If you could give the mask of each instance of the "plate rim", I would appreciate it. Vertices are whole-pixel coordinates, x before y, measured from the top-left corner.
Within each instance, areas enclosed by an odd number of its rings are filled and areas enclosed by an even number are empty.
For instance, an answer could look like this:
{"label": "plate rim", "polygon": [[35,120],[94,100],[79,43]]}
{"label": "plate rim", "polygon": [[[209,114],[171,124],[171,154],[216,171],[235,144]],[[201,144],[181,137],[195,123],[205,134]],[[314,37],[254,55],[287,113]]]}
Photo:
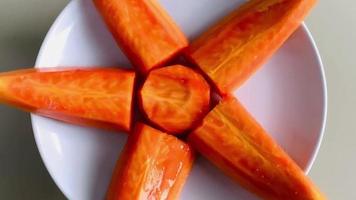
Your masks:
{"label": "plate rim", "polygon": [[318,141],[313,152],[312,156],[309,161],[306,168],[304,170],[307,175],[310,171],[314,165],[314,164],[319,153],[324,136],[326,127],[328,110],[328,96],[327,83],[325,74],[325,70],[321,55],[313,36],[311,32],[307,26],[305,22],[303,22],[301,26],[303,31],[308,37],[308,39],[311,45],[312,45],[313,51],[315,54],[318,65],[320,72],[321,80],[322,84],[323,100],[322,122],[319,133]]}
{"label": "plate rim", "polygon": [[[307,37],[310,43],[313,50],[314,56],[316,59],[318,67],[322,85],[322,91],[323,95],[322,100],[323,105],[322,116],[322,120],[320,130],[318,136],[317,142],[315,146],[311,156],[306,166],[303,170],[308,175],[313,166],[319,153],[323,139],[325,135],[325,131],[326,127],[328,110],[328,96],[327,83],[325,74],[325,70],[321,55],[313,36],[311,32],[304,21],[300,26],[301,30]],[[44,52],[48,44],[49,39],[54,33],[64,17],[68,10],[70,10],[75,3],[80,1],[78,0],[71,1],[63,8],[50,27],[42,43],[35,62],[35,68],[40,68],[39,64],[42,59],[44,55]],[[31,113],[31,124],[33,133],[35,140],[36,145],[38,149],[42,161],[48,171],[50,176],[56,185],[68,199],[71,195],[67,194],[61,184],[60,185],[54,175],[55,174],[49,166],[44,158],[44,150],[42,146],[38,135],[40,134],[36,127],[34,120],[34,117],[37,117],[37,115]]]}

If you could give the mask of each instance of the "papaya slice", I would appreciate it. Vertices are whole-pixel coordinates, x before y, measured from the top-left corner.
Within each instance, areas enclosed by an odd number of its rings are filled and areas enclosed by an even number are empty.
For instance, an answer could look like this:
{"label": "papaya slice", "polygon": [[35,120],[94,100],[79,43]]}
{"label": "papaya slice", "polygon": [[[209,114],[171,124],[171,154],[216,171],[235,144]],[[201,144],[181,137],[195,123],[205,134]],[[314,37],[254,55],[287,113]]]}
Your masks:
{"label": "papaya slice", "polygon": [[298,166],[264,130],[242,106],[237,100],[231,97],[226,97],[206,116],[202,124],[189,135],[188,141],[194,148],[232,178],[246,188],[255,193],[264,199],[285,200],[321,200],[325,199],[323,196]]}
{"label": "papaya slice", "polygon": [[12,72],[0,73],[0,102],[4,103],[44,116],[63,121],[76,124],[93,126],[101,128],[107,128],[126,131],[130,131],[131,121],[132,100],[135,77],[135,73],[131,71],[111,68],[77,69],[36,69],[20,70]]}
{"label": "papaya slice", "polygon": [[210,88],[208,84],[200,74],[189,68],[179,65],[175,65],[153,70],[152,70],[145,81],[139,93],[140,102],[143,112],[150,121],[162,129],[172,134],[179,134],[188,129],[192,128],[196,122],[203,118],[209,108],[210,94]]}
{"label": "papaya slice", "polygon": [[176,55],[184,48],[188,46],[188,42],[185,36],[171,18],[156,0],[94,0],[97,9],[103,18],[118,44],[129,59],[140,72],[146,73],[153,68],[161,66]]}
{"label": "papaya slice", "polygon": [[316,0],[250,0],[227,16],[195,40],[185,52],[186,57],[198,66],[213,82],[221,95],[225,95],[241,85],[271,57],[274,53],[287,39],[297,28],[316,2]]}
{"label": "papaya slice", "polygon": [[180,193],[191,169],[194,159],[194,153],[189,145],[178,139],[144,124],[138,123],[135,128],[133,133],[129,135],[128,141],[121,155],[113,174],[112,179],[107,194],[106,200],[123,200],[162,199],[173,200],[178,199]]}

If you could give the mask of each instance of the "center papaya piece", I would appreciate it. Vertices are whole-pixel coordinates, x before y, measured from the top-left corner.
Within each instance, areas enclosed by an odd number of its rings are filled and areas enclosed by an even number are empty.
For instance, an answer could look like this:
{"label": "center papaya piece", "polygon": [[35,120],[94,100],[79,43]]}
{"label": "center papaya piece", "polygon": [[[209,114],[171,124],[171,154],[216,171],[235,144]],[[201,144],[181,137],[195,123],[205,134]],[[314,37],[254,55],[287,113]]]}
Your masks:
{"label": "center papaya piece", "polygon": [[174,200],[179,199],[179,195],[182,189],[194,162],[194,153],[189,145],[178,139],[173,136],[169,135],[144,124],[138,123],[135,128],[133,133],[129,135],[128,141],[118,161],[113,174],[106,198],[108,200],[159,200],[157,199]]}
{"label": "center papaya piece", "polygon": [[197,65],[211,80],[222,95],[226,94],[237,88],[241,85],[271,57],[298,27],[316,2],[316,0],[250,0],[217,23],[195,40],[192,43],[185,53],[188,59]]}
{"label": "center papaya piece", "polygon": [[188,138],[189,144],[223,171],[241,185],[260,196],[262,199],[275,200],[322,200],[326,199],[318,190],[299,167],[265,131],[242,106],[234,97],[225,97],[205,118],[200,126],[190,134]]}
{"label": "center papaya piece", "polygon": [[156,0],[94,0],[97,9],[100,13],[119,46],[134,65],[140,72],[145,73],[156,67],[160,67],[177,54],[184,48],[188,46],[188,42],[185,36],[176,24],[167,13],[159,4]]}
{"label": "center papaya piece", "polygon": [[149,74],[138,94],[142,111],[150,121],[162,129],[172,134],[179,134],[193,127],[196,123],[200,121],[209,109],[210,95],[210,87],[203,77],[197,72],[187,67],[180,65],[176,65],[152,70]]}
{"label": "center papaya piece", "polygon": [[0,73],[0,102],[14,106],[24,110],[55,119],[71,123],[112,129],[117,130],[129,131],[131,124],[132,100],[135,77],[135,73],[131,71],[111,68],[78,69],[53,69],[31,69]]}

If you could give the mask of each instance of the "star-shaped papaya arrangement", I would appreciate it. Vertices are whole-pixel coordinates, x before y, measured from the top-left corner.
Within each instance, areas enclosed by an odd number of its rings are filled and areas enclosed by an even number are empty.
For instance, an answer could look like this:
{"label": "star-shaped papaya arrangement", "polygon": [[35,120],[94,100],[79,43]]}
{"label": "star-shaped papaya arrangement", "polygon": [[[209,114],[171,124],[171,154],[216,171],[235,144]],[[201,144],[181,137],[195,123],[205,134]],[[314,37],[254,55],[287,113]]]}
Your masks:
{"label": "star-shaped papaya arrangement", "polygon": [[[94,4],[120,47],[129,59],[136,71],[113,68],[71,68],[31,69],[0,73],[0,98],[1,102],[44,116],[70,123],[124,131],[129,134],[129,139],[117,163],[106,196],[107,200],[134,200],[177,199],[198,153],[204,156],[239,184],[264,199],[283,200],[319,200],[326,199],[297,165],[230,93],[244,83],[284,42],[297,28],[315,3],[315,0],[250,0],[217,23],[190,44],[179,28],[155,0],[94,0]],[[140,114],[133,115],[135,107],[139,107]]]}

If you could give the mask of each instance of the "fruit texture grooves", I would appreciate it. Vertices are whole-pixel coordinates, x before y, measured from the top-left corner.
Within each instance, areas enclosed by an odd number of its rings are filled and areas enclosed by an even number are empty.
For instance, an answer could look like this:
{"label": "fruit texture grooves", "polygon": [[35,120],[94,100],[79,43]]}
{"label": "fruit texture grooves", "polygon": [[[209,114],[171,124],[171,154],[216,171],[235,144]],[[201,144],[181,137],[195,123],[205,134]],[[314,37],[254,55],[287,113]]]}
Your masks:
{"label": "fruit texture grooves", "polygon": [[176,24],[156,0],[94,0],[95,5],[100,13],[118,44],[129,59],[140,72],[146,73],[153,68],[162,66],[169,60],[179,53],[182,49],[188,46],[188,42],[185,36]]}
{"label": "fruit texture grooves", "polygon": [[137,123],[133,133],[129,135],[128,141],[118,161],[112,177],[106,199],[109,200],[127,200],[140,199],[144,200],[155,199],[161,199],[174,200],[178,198],[190,171],[194,161],[194,153],[189,145],[172,136],[162,132],[142,123]]}
{"label": "fruit texture grooves", "polygon": [[200,126],[190,134],[188,139],[190,144],[199,152],[217,166],[229,176],[246,188],[255,193],[264,199],[283,200],[325,200],[323,196],[294,161],[290,158],[243,107],[234,97],[226,97],[207,115]]}
{"label": "fruit texture grooves", "polygon": [[192,69],[181,65],[175,65],[153,70],[152,70],[145,81],[143,86],[139,92],[139,100],[141,105],[142,111],[150,121],[162,129],[172,134],[180,134],[196,125],[205,115],[209,109],[210,97],[210,86],[201,75]]}
{"label": "fruit texture grooves", "polygon": [[129,131],[131,126],[132,100],[135,77],[134,71],[110,68],[62,69],[54,68],[56,69],[35,69],[21,70],[5,73],[0,73],[0,101],[27,111],[33,112],[37,114],[66,122],[83,125],[86,125],[117,130]]}
{"label": "fruit texture grooves", "polygon": [[195,40],[194,40],[185,53],[188,59],[197,65],[212,81],[221,94],[226,94],[237,88],[242,84],[273,55],[273,54],[288,38],[299,26],[316,2],[316,0],[251,0],[246,3],[234,11],[208,30]]}

